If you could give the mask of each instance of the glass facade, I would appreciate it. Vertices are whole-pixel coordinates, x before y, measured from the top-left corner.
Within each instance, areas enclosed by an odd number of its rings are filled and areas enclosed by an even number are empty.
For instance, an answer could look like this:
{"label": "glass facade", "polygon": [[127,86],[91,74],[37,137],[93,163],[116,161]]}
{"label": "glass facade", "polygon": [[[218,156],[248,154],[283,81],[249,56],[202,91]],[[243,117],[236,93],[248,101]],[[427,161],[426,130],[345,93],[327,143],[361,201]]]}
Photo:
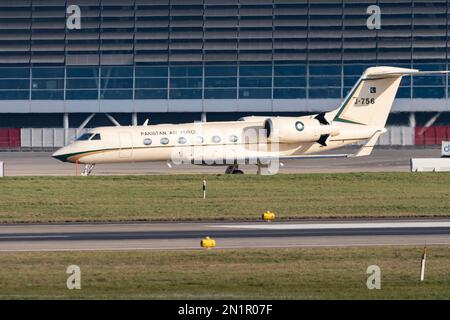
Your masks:
{"label": "glass facade", "polygon": [[[6,100],[50,100],[145,99],[304,99],[343,98],[356,82],[364,69],[372,65],[356,64],[308,64],[293,61],[280,63],[231,64],[216,66],[211,65],[141,66],[125,66],[38,67],[0,67],[0,100]],[[402,81],[397,98],[448,98],[448,75],[426,75],[428,76],[405,77]],[[405,64],[392,63],[388,65],[426,70],[447,70],[447,63],[429,63]]]}
{"label": "glass facade", "polygon": [[[66,0],[23,0],[0,2],[0,100],[133,100],[180,100],[251,99],[268,100],[299,99],[304,101],[328,98],[335,99],[344,98],[366,67],[384,65],[431,70],[448,70],[450,1],[388,0],[375,1],[381,9],[381,29],[370,30],[367,26],[369,1],[322,0],[116,0],[71,1],[70,4],[79,4],[81,11],[81,30],[66,29]],[[403,79],[397,98],[447,99],[449,95],[448,75],[430,75]]]}

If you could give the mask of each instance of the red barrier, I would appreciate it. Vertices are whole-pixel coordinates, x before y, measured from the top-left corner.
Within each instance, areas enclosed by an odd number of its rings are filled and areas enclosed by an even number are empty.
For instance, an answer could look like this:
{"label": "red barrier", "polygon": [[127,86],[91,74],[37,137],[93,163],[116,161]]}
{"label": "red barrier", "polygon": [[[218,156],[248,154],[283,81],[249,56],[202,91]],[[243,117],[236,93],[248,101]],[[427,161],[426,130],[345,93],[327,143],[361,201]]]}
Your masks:
{"label": "red barrier", "polygon": [[440,145],[443,140],[450,141],[450,126],[432,126],[427,128],[421,127],[415,127],[415,145]]}
{"label": "red barrier", "polygon": [[20,128],[0,128],[0,148],[6,148],[4,149],[13,148],[20,148],[21,144]]}

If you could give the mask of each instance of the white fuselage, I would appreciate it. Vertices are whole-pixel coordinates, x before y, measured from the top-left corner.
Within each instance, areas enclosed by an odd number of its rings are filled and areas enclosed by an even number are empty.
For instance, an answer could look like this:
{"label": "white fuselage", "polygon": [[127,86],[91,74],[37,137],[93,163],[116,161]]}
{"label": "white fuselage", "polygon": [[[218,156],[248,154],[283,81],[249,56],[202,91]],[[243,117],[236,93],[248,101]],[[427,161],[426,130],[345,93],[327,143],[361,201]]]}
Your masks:
{"label": "white fuselage", "polygon": [[[330,139],[325,147],[317,142],[291,143],[276,142],[269,140],[265,137],[264,124],[266,117],[246,117],[243,121],[148,125],[149,126],[120,126],[95,128],[90,130],[91,138],[98,133],[97,139],[89,140],[77,140],[55,152],[52,156],[63,161],[90,164],[159,161],[168,161],[212,165],[229,165],[233,162],[265,156],[283,156],[307,154],[313,154],[338,148],[370,137],[375,129],[365,127],[355,131],[354,125],[340,125],[340,134]],[[298,119],[310,119],[309,115]]]}

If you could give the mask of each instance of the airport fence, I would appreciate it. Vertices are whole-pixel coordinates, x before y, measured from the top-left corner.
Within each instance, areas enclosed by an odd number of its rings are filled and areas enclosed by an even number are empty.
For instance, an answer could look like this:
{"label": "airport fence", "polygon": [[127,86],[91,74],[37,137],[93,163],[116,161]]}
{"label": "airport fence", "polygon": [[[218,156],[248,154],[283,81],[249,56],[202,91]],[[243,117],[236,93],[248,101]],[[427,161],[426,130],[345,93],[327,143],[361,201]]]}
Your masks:
{"label": "airport fence", "polygon": [[423,127],[416,127],[414,136],[415,138],[414,145],[440,145],[442,141],[450,141],[450,126],[431,126],[427,128]]}
{"label": "airport fence", "polygon": [[[8,129],[2,128],[0,131],[0,149],[7,149],[40,150],[55,149],[64,146],[64,129],[60,128],[16,128]],[[450,126],[435,126],[427,128],[419,127],[413,128],[406,126],[389,126],[386,133],[380,136],[377,144],[383,146],[402,146],[425,145],[440,145],[442,140],[450,140]],[[79,130],[75,128],[70,128],[68,132],[69,141],[72,141],[89,129]]]}
{"label": "airport fence", "polygon": [[20,138],[21,134],[21,130],[18,128],[1,128],[0,131],[0,148],[5,149],[19,149],[21,146],[21,140]]}
{"label": "airport fence", "polygon": [[[25,149],[27,148],[36,149],[53,149],[58,148],[64,146],[64,140],[65,134],[63,128],[22,128],[20,131],[20,135],[21,147]],[[87,129],[83,129],[79,130],[75,128],[70,128],[68,131],[69,142],[74,140],[83,133],[87,131]]]}
{"label": "airport fence", "polygon": [[391,146],[410,146],[414,145],[414,128],[406,126],[390,126],[385,128],[388,130],[385,134],[381,135],[377,143],[378,145]]}

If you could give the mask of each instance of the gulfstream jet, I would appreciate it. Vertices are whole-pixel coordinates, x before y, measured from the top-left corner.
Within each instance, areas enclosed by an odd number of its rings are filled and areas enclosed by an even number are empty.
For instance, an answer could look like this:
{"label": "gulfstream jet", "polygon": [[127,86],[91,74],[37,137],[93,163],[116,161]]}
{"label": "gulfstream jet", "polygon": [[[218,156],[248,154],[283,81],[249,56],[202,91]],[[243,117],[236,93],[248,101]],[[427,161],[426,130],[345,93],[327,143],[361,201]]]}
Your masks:
{"label": "gulfstream jet", "polygon": [[[170,164],[187,163],[201,165],[221,165],[227,167],[226,173],[243,173],[239,168],[239,164],[255,164],[258,168],[258,173],[267,168],[270,173],[275,173],[281,160],[288,159],[356,157],[370,155],[380,135],[386,132],[385,125],[402,77],[408,75],[448,73],[445,71],[422,72],[418,70],[392,67],[371,67],[365,71],[340,105],[332,111],[300,117],[246,117],[230,122],[200,122],[180,124],[169,124],[130,126],[101,127],[92,129],[70,144],[56,151],[52,156],[62,161],[85,164],[84,174],[89,174],[95,164],[154,161],[166,161]],[[363,142],[362,147],[354,154],[338,154],[322,153],[357,142]]]}

